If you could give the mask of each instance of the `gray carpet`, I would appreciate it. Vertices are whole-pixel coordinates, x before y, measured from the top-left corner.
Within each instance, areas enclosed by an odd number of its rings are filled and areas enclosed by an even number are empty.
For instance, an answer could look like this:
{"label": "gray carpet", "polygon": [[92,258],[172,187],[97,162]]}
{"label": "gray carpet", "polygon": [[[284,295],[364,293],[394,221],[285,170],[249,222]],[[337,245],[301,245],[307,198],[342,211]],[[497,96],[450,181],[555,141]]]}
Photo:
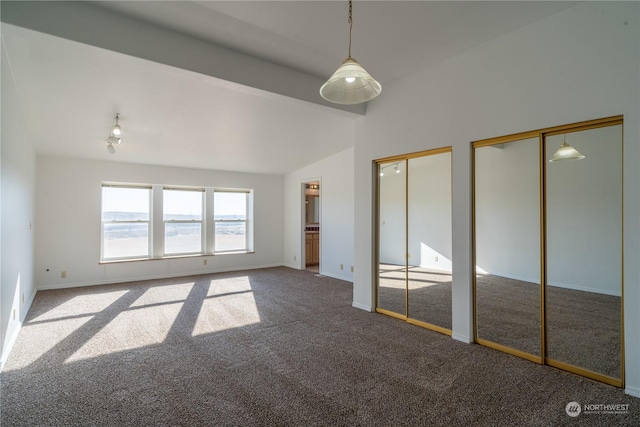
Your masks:
{"label": "gray carpet", "polygon": [[[548,357],[566,363],[620,379],[621,367],[621,301],[619,297],[548,286],[547,291],[547,335]],[[536,355],[540,355],[540,285],[491,275],[477,275],[477,304],[478,336],[485,339]]]}
{"label": "gray carpet", "polygon": [[[621,359],[620,297],[573,290],[549,286],[547,290],[547,335],[548,357],[563,362],[620,379]],[[539,356],[541,351],[540,308],[540,285],[493,275],[477,275],[477,304],[478,336],[486,340]],[[449,329],[451,328],[451,275],[432,271],[417,267],[409,267],[409,317]],[[378,291],[379,307],[404,315],[407,311],[405,305],[405,285],[406,275],[404,266],[385,264],[380,266],[380,287]]]}
{"label": "gray carpet", "polygon": [[[352,308],[352,287],[349,283],[285,267],[258,270],[42,292],[38,293],[0,379],[2,426],[131,426],[148,425],[311,426],[315,425],[416,426],[576,425],[640,425],[640,399],[629,397],[622,390],[473,344],[463,344],[448,337],[389,317]],[[576,420],[565,413],[565,407],[570,400],[584,404],[629,404],[628,413],[619,415],[581,414]]]}

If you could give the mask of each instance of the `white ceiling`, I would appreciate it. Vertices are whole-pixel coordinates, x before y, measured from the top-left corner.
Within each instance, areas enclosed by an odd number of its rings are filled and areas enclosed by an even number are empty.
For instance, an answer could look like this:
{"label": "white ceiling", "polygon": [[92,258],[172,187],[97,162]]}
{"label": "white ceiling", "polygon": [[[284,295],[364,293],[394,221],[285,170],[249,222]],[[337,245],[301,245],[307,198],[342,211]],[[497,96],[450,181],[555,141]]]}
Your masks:
{"label": "white ceiling", "polygon": [[[311,103],[268,93],[215,78],[3,23],[2,37],[25,115],[39,154],[186,167],[278,174],[287,173],[352,146],[354,141],[354,115]],[[98,2],[99,6],[318,77],[327,78],[346,56],[347,41],[346,2],[242,2]],[[383,84],[430,65],[566,8],[574,3],[557,2],[361,2],[354,3],[353,55]],[[105,141],[115,112],[121,112],[123,143],[114,155],[107,154]]]}

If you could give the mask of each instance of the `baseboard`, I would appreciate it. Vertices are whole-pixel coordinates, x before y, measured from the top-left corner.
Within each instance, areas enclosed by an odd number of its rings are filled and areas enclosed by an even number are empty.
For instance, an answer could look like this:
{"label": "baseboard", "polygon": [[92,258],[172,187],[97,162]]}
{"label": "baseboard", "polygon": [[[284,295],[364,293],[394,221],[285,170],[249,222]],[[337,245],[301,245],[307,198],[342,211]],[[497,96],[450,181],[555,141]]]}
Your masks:
{"label": "baseboard", "polygon": [[[559,283],[548,283],[548,286],[550,286],[567,289],[587,292],[607,295],[620,297],[621,295],[618,291],[618,293],[611,291],[588,287],[584,287],[576,285],[571,284]],[[495,272],[490,274],[494,275],[515,280],[531,283],[533,285],[538,285],[540,282],[539,278],[535,278]]]}
{"label": "baseboard", "polygon": [[356,308],[369,312],[373,312],[371,306],[368,306],[354,301],[352,304],[352,307]]}
{"label": "baseboard", "polygon": [[321,272],[320,274],[324,276],[330,277],[336,279],[353,283],[353,280],[350,278],[325,272]]}
{"label": "baseboard", "polygon": [[90,286],[96,286],[120,283],[139,281],[164,279],[184,277],[211,274],[237,271],[252,270],[265,268],[284,267],[289,267],[282,264],[269,264],[267,265],[254,266],[238,268],[227,268],[204,271],[201,270],[192,272],[187,272],[178,274],[142,276],[130,277],[124,277],[107,280],[78,282],[74,283],[63,283],[48,285],[42,285],[38,286],[37,290],[46,290],[63,289]]}
{"label": "baseboard", "polygon": [[618,293],[611,291],[594,288],[578,286],[577,285],[557,283],[548,283],[548,286],[580,291],[600,294],[612,296],[621,297],[621,293],[619,291]]}
{"label": "baseboard", "polygon": [[640,388],[638,387],[625,386],[625,393],[631,396],[638,398],[640,398]]}
{"label": "baseboard", "polygon": [[6,343],[6,345],[0,358],[0,372],[2,372],[4,368],[5,363],[14,345],[20,332],[27,314],[28,313],[33,302],[34,301],[37,290],[34,290],[25,302],[24,307],[21,311],[21,317],[18,325],[13,332],[10,338]]}
{"label": "baseboard", "polygon": [[302,270],[302,269],[299,264],[295,263],[297,264],[286,263],[288,264],[283,264],[283,266],[289,268],[298,270]]}
{"label": "baseboard", "polygon": [[540,281],[540,279],[536,277],[531,277],[509,274],[508,274],[500,272],[491,272],[493,273],[488,273],[488,274],[514,280],[530,283],[533,285],[539,285]]}
{"label": "baseboard", "polygon": [[452,333],[452,339],[468,344],[472,343],[473,341],[474,340],[470,337],[465,335],[454,333]]}
{"label": "baseboard", "polygon": [[24,322],[20,321],[18,327],[16,327],[8,342],[0,360],[0,372],[2,372],[4,368],[5,363],[14,345],[20,331]]}

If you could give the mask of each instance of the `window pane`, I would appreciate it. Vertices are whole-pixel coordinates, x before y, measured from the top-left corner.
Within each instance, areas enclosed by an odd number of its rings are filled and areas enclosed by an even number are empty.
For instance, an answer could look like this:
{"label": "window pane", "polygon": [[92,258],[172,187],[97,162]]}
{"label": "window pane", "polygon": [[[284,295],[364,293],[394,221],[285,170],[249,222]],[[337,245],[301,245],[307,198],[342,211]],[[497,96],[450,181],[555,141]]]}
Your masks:
{"label": "window pane", "polygon": [[202,220],[203,206],[203,191],[163,190],[163,212],[164,220]]}
{"label": "window pane", "polygon": [[214,192],[214,220],[246,220],[247,200],[247,193],[243,192],[242,193],[226,192]]}
{"label": "window pane", "polygon": [[122,224],[104,224],[104,234],[103,259],[134,257],[138,256],[145,257],[149,257],[149,228],[148,223],[126,223]]}
{"label": "window pane", "polygon": [[106,187],[102,187],[102,219],[106,221],[114,220],[131,221],[141,220],[144,221],[149,221],[150,199],[150,189],[140,188]]}
{"label": "window pane", "polygon": [[246,250],[246,222],[224,222],[215,224],[215,251]]}
{"label": "window pane", "polygon": [[200,223],[165,223],[165,254],[194,253],[198,253],[202,252],[202,248],[201,231],[202,227]]}

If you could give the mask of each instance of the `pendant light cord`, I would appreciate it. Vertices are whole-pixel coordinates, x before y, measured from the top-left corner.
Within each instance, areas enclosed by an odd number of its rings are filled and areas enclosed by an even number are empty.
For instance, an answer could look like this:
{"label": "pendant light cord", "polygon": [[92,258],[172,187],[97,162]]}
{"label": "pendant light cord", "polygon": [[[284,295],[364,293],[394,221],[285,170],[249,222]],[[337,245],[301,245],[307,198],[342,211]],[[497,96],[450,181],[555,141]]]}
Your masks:
{"label": "pendant light cord", "polygon": [[348,54],[348,58],[351,59],[351,48],[352,28],[352,24],[353,26],[352,19],[352,0],[349,0],[349,10],[348,14],[349,32],[349,43]]}

